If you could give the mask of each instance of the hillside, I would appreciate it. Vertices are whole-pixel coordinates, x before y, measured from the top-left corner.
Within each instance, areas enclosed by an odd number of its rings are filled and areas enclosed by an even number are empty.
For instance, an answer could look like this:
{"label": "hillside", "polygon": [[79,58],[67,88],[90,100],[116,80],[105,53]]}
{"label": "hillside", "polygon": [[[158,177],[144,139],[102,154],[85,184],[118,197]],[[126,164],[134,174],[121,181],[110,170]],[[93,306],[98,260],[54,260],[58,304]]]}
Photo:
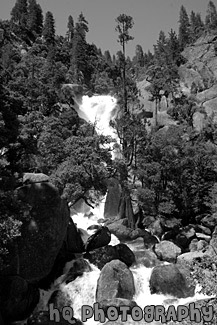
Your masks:
{"label": "hillside", "polygon": [[[179,77],[180,77],[179,84],[176,91],[176,97],[181,97],[183,93],[185,95],[196,103],[197,109],[193,116],[194,127],[200,132],[211,118],[215,123],[217,120],[217,45],[217,36],[212,33],[203,33],[205,34],[198,38],[194,44],[187,46],[181,54],[185,58],[186,63],[181,65],[178,69]],[[171,125],[177,123],[166,113],[169,108],[173,107],[172,99],[171,95],[167,100],[165,96],[162,96],[160,104],[160,109],[158,112],[158,119],[159,125]],[[155,101],[150,101],[151,95],[147,89],[151,84],[145,79],[136,83],[141,94],[140,99],[141,103],[143,104],[146,111],[150,111],[154,113],[155,109]]]}

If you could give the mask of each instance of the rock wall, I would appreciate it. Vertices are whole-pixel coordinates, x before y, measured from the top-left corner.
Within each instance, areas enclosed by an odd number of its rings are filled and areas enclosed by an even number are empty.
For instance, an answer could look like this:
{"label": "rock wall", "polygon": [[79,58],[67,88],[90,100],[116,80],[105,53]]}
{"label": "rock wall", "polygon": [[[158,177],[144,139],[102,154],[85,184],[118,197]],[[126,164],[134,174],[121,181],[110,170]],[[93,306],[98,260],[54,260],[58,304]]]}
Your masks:
{"label": "rock wall", "polygon": [[[177,91],[177,96],[184,94],[187,96],[191,96],[197,105],[198,109],[193,118],[195,128],[199,131],[205,126],[209,118],[213,118],[213,121],[217,122],[217,53],[216,49],[217,39],[217,35],[203,34],[193,45],[186,47],[182,54],[182,56],[186,59],[186,63],[179,67],[180,85]],[[155,112],[155,102],[150,101],[151,96],[147,89],[150,84],[148,81],[144,80],[137,83],[138,88],[140,92],[140,100],[143,105],[145,111]],[[157,115],[159,125],[170,125],[175,123],[167,113],[168,108],[172,105],[170,98],[166,99],[163,95],[160,104],[160,111],[159,109]],[[150,119],[150,123],[154,125],[154,119]]]}

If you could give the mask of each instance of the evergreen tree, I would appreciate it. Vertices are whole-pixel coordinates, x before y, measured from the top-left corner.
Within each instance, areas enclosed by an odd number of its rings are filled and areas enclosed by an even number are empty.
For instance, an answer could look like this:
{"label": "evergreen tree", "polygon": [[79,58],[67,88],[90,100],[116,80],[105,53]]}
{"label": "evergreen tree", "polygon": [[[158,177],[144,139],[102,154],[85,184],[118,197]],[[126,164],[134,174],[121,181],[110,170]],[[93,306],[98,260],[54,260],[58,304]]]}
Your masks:
{"label": "evergreen tree", "polygon": [[46,13],[45,20],[42,34],[45,40],[48,45],[54,44],[55,38],[55,22],[53,16],[53,14],[49,11]]}
{"label": "evergreen tree", "polygon": [[14,7],[12,8],[11,15],[11,21],[18,24],[23,27],[26,27],[27,21],[27,0],[17,0]]}
{"label": "evergreen tree", "polygon": [[110,54],[109,50],[106,50],[104,53],[104,57],[106,62],[110,65],[112,64],[111,54]]}
{"label": "evergreen tree", "polygon": [[42,10],[39,4],[36,3],[36,0],[29,0],[28,12],[27,25],[28,29],[40,36],[41,36],[42,31],[43,27],[43,19]]}
{"label": "evergreen tree", "polygon": [[68,27],[67,34],[66,33],[67,40],[68,42],[72,42],[74,35],[74,21],[72,16],[70,15],[68,19],[67,29]]}
{"label": "evergreen tree", "polygon": [[217,27],[217,13],[216,8],[213,2],[211,1],[209,1],[207,9],[207,14],[205,19],[205,23],[208,29],[216,29]]}
{"label": "evergreen tree", "polygon": [[138,68],[140,67],[144,67],[144,55],[143,50],[141,45],[137,45],[136,48],[136,64]]}
{"label": "evergreen tree", "polygon": [[176,33],[172,28],[170,32],[169,31],[168,45],[167,43],[168,48],[168,52],[170,57],[170,61],[175,63],[178,67],[181,64],[182,60],[180,52],[180,47],[177,34]]}
{"label": "evergreen tree", "polygon": [[202,21],[201,17],[199,13],[195,14],[195,12],[193,11],[191,11],[190,20],[190,38],[191,42],[193,42],[200,36],[202,29],[203,31],[204,25]]}
{"label": "evergreen tree", "polygon": [[78,20],[75,26],[75,32],[74,34],[72,47],[71,54],[71,65],[70,70],[72,75],[73,81],[79,83],[83,83],[84,81],[84,76],[86,71],[87,65],[88,56],[87,55],[87,49],[86,34],[89,30],[88,27],[88,23],[85,18],[83,14],[84,13],[81,13],[78,18]]}
{"label": "evergreen tree", "polygon": [[126,83],[126,79],[125,62],[125,49],[127,42],[133,39],[133,37],[129,35],[129,29],[131,29],[132,28],[134,23],[132,17],[125,14],[122,14],[118,16],[116,20],[117,25],[115,30],[119,33],[118,38],[118,43],[119,41],[122,47],[124,61],[123,68],[123,92],[124,104],[124,108],[125,112],[128,112],[127,103]]}
{"label": "evergreen tree", "polygon": [[183,50],[186,45],[189,44],[190,40],[190,24],[188,15],[186,10],[184,6],[181,6],[180,12],[179,23],[179,32],[178,37],[181,50]]}

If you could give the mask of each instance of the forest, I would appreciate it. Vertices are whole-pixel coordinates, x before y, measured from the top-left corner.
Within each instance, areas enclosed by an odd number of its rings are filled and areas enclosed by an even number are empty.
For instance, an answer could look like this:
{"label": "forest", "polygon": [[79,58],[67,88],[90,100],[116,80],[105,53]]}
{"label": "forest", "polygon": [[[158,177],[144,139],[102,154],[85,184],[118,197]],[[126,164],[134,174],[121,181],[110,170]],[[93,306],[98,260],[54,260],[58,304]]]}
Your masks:
{"label": "forest", "polygon": [[[34,0],[17,0],[12,10],[10,20],[0,20],[0,211],[0,269],[7,260],[7,245],[20,235],[20,228],[25,217],[23,207],[16,195],[16,189],[21,185],[23,172],[40,172],[49,176],[53,184],[57,186],[62,196],[73,205],[81,198],[93,205],[93,198],[86,196],[89,190],[94,189],[96,194],[106,194],[109,177],[118,177],[122,188],[122,202],[131,195],[132,190],[136,190],[138,206],[143,216],[162,216],[166,218],[178,217],[182,219],[183,225],[187,225],[202,217],[216,212],[217,177],[216,170],[216,123],[211,117],[201,132],[196,131],[193,124],[193,115],[198,109],[194,94],[199,90],[196,85],[192,85],[191,96],[177,96],[180,80],[179,67],[186,62],[181,52],[187,47],[192,44],[202,35],[208,33],[217,33],[217,14],[215,6],[211,0],[208,5],[206,18],[203,22],[200,14],[192,11],[189,15],[183,5],[180,10],[178,33],[171,29],[167,36],[162,30],[152,51],[144,52],[141,45],[136,46],[134,58],[126,57],[125,50],[127,45],[132,39],[131,33],[134,23],[132,17],[122,14],[111,24],[111,28],[116,28],[120,50],[113,57],[108,49],[104,53],[94,44],[88,44],[86,37],[89,30],[87,18],[81,12],[78,18],[70,16],[66,22],[67,30],[66,36],[57,36],[55,30],[55,22],[52,12],[43,13],[39,4]],[[73,84],[81,87],[83,95],[112,95],[117,98],[120,113],[112,125],[119,134],[123,159],[111,160],[111,149],[102,145],[112,142],[112,138],[96,134],[94,126],[79,118],[74,107],[75,103],[69,88],[62,85]],[[161,96],[170,97],[172,104],[167,112],[176,123],[165,132],[157,122],[149,128],[147,119],[140,119],[135,112],[141,109],[138,93],[137,82],[145,79],[149,82],[150,100],[156,104],[156,110],[160,110]],[[135,228],[135,219],[129,214],[129,225]],[[120,217],[127,213],[123,208],[120,212]]]}

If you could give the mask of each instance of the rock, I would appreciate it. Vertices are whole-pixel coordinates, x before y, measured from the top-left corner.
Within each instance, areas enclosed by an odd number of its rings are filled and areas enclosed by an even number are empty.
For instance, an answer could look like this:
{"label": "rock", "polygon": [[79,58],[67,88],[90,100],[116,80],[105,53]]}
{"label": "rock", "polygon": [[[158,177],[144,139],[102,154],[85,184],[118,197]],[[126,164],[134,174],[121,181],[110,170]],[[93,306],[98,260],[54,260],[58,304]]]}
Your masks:
{"label": "rock", "polygon": [[27,185],[27,184],[42,182],[49,182],[49,176],[46,175],[42,173],[24,173],[23,176],[23,184]]}
{"label": "rock", "polygon": [[87,230],[96,230],[100,228],[100,227],[99,223],[98,225],[92,225],[87,228]]}
{"label": "rock", "polygon": [[211,238],[211,236],[200,233],[196,233],[196,237],[199,239],[202,239],[208,242],[210,242]]}
{"label": "rock", "polygon": [[100,224],[105,222],[106,220],[107,219],[101,218],[96,221]]}
{"label": "rock", "polygon": [[55,308],[57,308],[61,311],[63,307],[68,306],[70,307],[72,304],[72,303],[71,299],[69,295],[66,291],[56,290],[52,293],[52,294],[48,302],[47,306],[49,309],[49,305],[53,304],[54,309]]}
{"label": "rock", "polygon": [[198,250],[198,239],[194,238],[191,242],[189,246],[190,253],[191,252],[199,251]]}
{"label": "rock", "polygon": [[181,268],[173,264],[168,264],[170,265],[162,265],[154,267],[154,268],[151,275],[150,282],[150,289],[152,294],[159,294],[159,293],[171,295],[178,298],[183,298],[190,297],[194,296],[194,291],[195,289],[193,285],[189,286],[189,284],[186,278],[186,274],[182,271],[181,272]]}
{"label": "rock", "polygon": [[[25,215],[26,215],[21,228],[21,235],[17,240],[17,248],[15,251],[15,246],[10,249],[8,257],[10,266],[2,271],[2,274],[16,274],[18,269],[21,276],[30,281],[37,281],[48,275],[51,270],[55,260],[61,247],[65,236],[69,219],[69,209],[66,201],[61,199],[57,189],[49,182],[40,182],[38,183],[28,184],[17,189],[17,195],[20,200],[27,204],[25,207]],[[36,182],[37,180],[37,174],[34,175]],[[42,179],[40,175],[38,179]]]}
{"label": "rock", "polygon": [[172,263],[175,263],[177,259],[177,255],[178,257],[181,253],[181,249],[178,246],[173,243],[169,241],[161,241],[160,243],[155,245],[154,249],[155,253],[160,260],[165,261]]}
{"label": "rock", "polygon": [[152,235],[151,233],[146,230],[143,231],[143,237],[142,235],[144,242],[144,246],[146,249],[151,248],[156,244],[159,242],[159,241],[156,236]]}
{"label": "rock", "polygon": [[194,228],[190,225],[183,228],[182,229],[176,237],[176,239],[175,241],[177,244],[178,245],[184,249],[188,248],[188,246],[193,238],[195,237],[195,232]]}
{"label": "rock", "polygon": [[208,242],[205,240],[199,240],[197,246],[197,251],[200,251],[206,249],[208,246]]}
{"label": "rock", "polygon": [[151,268],[159,264],[160,264],[160,262],[157,258],[156,254],[150,249],[144,249],[140,254],[136,256],[137,264],[143,265],[148,268]]}
{"label": "rock", "polygon": [[162,241],[165,240],[172,240],[174,241],[176,237],[179,232],[179,231],[178,227],[177,229],[173,229],[166,232],[162,235],[161,239]]}
{"label": "rock", "polygon": [[132,300],[135,293],[135,289],[133,275],[132,273],[124,263],[118,260],[113,260],[105,265],[101,271],[100,276],[97,283],[96,298],[96,302],[100,302],[104,300],[108,300],[116,298],[123,298],[127,299]]}
{"label": "rock", "polygon": [[135,262],[135,256],[134,254],[127,245],[123,244],[119,244],[114,246],[109,245],[95,250],[88,253],[84,255],[84,258],[86,258],[100,269],[102,269],[104,265],[113,260],[114,260],[118,259],[124,263],[129,267]]}
{"label": "rock", "polygon": [[163,230],[161,223],[161,221],[162,220],[158,219],[156,220],[152,223],[152,225],[151,230],[153,235],[158,236],[156,237],[161,238],[161,235],[162,237],[164,231]]}
{"label": "rock", "polygon": [[67,325],[72,324],[71,322],[74,320],[76,322],[72,323],[75,325],[83,325],[83,323],[73,317],[71,318],[70,316],[70,322],[64,319],[61,312],[59,314],[60,318],[58,322],[56,321],[57,319],[56,317],[55,320],[50,320],[50,312],[48,311],[39,311],[35,313],[28,319],[27,325]]}
{"label": "rock", "polygon": [[114,246],[116,250],[118,255],[118,259],[124,263],[129,267],[133,265],[135,262],[135,256],[133,252],[126,244],[121,243],[115,246]]}
{"label": "rock", "polygon": [[183,261],[185,261],[189,263],[192,263],[194,259],[198,259],[198,258],[200,259],[208,254],[206,253],[201,252],[203,251],[196,251],[194,252],[190,252],[184,253],[182,254],[177,257],[177,264],[178,262],[181,263]]}
{"label": "rock", "polygon": [[212,232],[211,231],[209,228],[201,225],[199,225],[198,224],[194,226],[195,231],[201,233],[203,233],[207,235],[211,235]]}
{"label": "rock", "polygon": [[131,240],[134,240],[140,237],[144,237],[142,236],[144,235],[146,231],[144,233],[144,229],[137,228],[137,229],[132,230],[130,234]]}
{"label": "rock", "polygon": [[161,222],[162,227],[165,232],[171,230],[176,231],[180,228],[181,224],[181,220],[176,218],[169,218],[171,219],[166,218],[164,219],[162,219]]}
{"label": "rock", "polygon": [[66,237],[64,238],[64,242],[63,244],[67,253],[69,254],[72,253],[81,253],[85,251],[84,243],[81,237],[81,233],[78,229],[74,223],[72,219],[70,219],[67,229]]}
{"label": "rock", "polygon": [[105,246],[109,244],[111,240],[111,234],[108,228],[104,226],[100,226],[100,227],[93,235],[89,237],[85,245],[85,248],[86,252],[91,251],[98,248]]}
{"label": "rock", "polygon": [[149,229],[149,227],[150,229],[152,225],[155,221],[156,220],[155,217],[151,216],[148,216],[144,217],[144,218],[142,222],[145,228]]}
{"label": "rock", "polygon": [[89,262],[95,265],[100,269],[102,269],[108,262],[118,259],[119,257],[117,250],[116,251],[115,246],[107,245],[107,246],[100,248],[97,249],[93,251],[89,252],[84,255],[84,258],[89,260]]}
{"label": "rock", "polygon": [[201,220],[202,225],[208,228],[209,228],[212,232],[217,224],[217,213],[215,214],[214,214],[210,216],[206,216],[203,218]]}
{"label": "rock", "polygon": [[39,301],[40,296],[39,289],[35,285],[29,284],[26,280],[19,276],[0,276],[0,299],[1,313],[2,317],[6,324],[10,322],[20,321],[25,319],[30,316]]}
{"label": "rock", "polygon": [[131,239],[131,235],[132,229],[127,227],[124,225],[123,224],[123,219],[119,219],[121,220],[118,220],[113,223],[108,225],[108,228],[112,234],[113,234],[121,241],[123,241]]}
{"label": "rock", "polygon": [[74,281],[78,276],[82,276],[84,272],[90,272],[91,270],[91,268],[89,264],[85,259],[81,258],[80,259],[76,259],[73,263],[71,267],[65,276],[63,277],[62,282],[64,282],[67,284],[70,282]]}
{"label": "rock", "polygon": [[99,303],[99,307],[103,309],[105,313],[105,314],[107,318],[107,311],[110,306],[115,307],[118,311],[119,315],[121,315],[120,308],[122,306],[126,306],[130,308],[127,314],[130,314],[133,307],[137,307],[138,306],[136,302],[134,301],[122,298],[112,298],[114,299],[110,299],[104,300]]}

